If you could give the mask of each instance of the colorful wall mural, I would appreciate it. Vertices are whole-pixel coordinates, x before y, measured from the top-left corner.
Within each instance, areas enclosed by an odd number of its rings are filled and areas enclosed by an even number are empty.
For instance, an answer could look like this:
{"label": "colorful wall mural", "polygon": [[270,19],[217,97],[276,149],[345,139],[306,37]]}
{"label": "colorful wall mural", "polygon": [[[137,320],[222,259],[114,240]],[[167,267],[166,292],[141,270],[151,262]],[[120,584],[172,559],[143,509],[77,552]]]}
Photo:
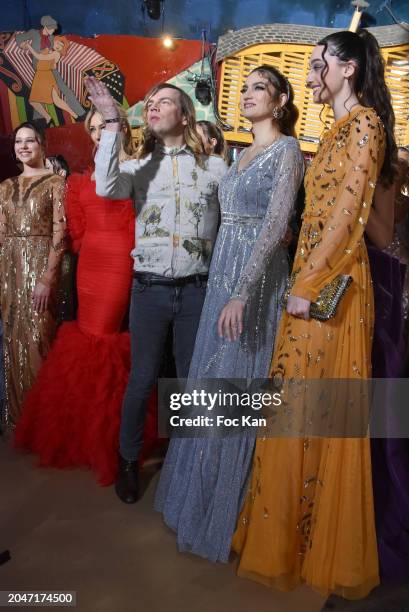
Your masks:
{"label": "colorful wall mural", "polygon": [[[48,155],[63,153],[73,171],[81,171],[92,163],[92,146],[82,124],[90,105],[83,82],[84,77],[91,74],[104,81],[117,101],[127,109],[130,105],[130,116],[137,126],[135,105],[142,99],[149,88],[160,81],[179,80],[192,94],[195,84],[188,81],[189,70],[200,74],[201,45],[199,41],[177,40],[173,48],[169,50],[164,48],[161,40],[141,37],[103,35],[90,38],[84,38],[70,34],[63,36],[56,35],[52,16],[44,16],[39,23],[39,27],[28,30],[0,34],[0,131],[3,135],[10,134],[15,127],[25,120],[35,120],[46,129]],[[202,115],[211,116],[211,107],[203,107]],[[2,147],[7,149],[7,140],[3,140]],[[205,68],[205,74],[209,74],[208,64]]]}
{"label": "colorful wall mural", "polygon": [[[88,46],[75,41],[66,36],[54,35],[59,24],[52,16],[42,16],[39,28],[21,32],[0,34],[0,79],[3,85],[2,98],[7,95],[7,104],[2,103],[2,110],[6,115],[5,122],[13,128],[24,120],[40,120],[44,127],[50,127],[70,124],[83,119],[90,105],[83,82],[85,76],[92,75],[103,81],[120,104],[127,106],[127,102],[124,96],[124,76],[116,64]],[[7,105],[9,113],[7,118]]]}

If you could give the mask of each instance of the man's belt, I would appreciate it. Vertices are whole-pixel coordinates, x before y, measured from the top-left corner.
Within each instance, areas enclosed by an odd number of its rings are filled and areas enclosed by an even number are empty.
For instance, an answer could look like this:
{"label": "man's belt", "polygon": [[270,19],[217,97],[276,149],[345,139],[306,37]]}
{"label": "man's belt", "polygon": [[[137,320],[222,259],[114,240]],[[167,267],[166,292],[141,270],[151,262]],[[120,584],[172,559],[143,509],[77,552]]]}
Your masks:
{"label": "man's belt", "polygon": [[176,278],[169,277],[147,272],[134,271],[133,275],[140,283],[147,286],[158,285],[178,287],[182,287],[188,284],[195,284],[199,286],[208,280],[208,274],[195,274],[184,277]]}

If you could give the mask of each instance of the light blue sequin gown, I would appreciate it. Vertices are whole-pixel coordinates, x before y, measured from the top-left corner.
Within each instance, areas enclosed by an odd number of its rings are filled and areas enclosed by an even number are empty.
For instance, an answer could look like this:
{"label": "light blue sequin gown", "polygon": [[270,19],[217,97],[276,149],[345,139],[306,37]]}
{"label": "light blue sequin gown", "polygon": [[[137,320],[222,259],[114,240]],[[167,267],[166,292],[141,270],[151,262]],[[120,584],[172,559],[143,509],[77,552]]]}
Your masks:
{"label": "light blue sequin gown", "polygon": [[[279,302],[288,274],[287,254],[281,244],[303,175],[303,159],[297,140],[291,137],[282,137],[259,154],[242,170],[238,170],[239,159],[234,163],[219,184],[219,196],[222,218],[210,268],[208,286],[188,379],[223,378],[264,378],[268,375],[280,313]],[[197,554],[213,561],[228,561],[231,541],[250,469],[255,439],[254,432],[222,438],[175,438],[171,440],[156,494],[155,509],[161,512],[167,525],[176,531],[179,549]],[[217,331],[217,322],[222,309],[233,296],[245,300],[244,330],[238,341],[232,342],[219,338]]]}

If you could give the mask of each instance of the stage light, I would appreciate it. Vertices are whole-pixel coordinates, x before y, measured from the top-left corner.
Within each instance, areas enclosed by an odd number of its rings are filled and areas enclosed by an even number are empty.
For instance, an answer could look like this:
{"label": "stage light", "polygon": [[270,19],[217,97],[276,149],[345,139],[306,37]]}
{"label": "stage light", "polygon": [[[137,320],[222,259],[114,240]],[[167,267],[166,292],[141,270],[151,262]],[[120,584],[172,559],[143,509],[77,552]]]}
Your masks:
{"label": "stage light", "polygon": [[162,0],[143,0],[149,17],[153,20],[157,20],[160,19],[162,12]]}
{"label": "stage light", "polygon": [[201,104],[206,106],[209,105],[212,99],[211,90],[210,86],[209,79],[205,78],[200,78],[202,79],[198,80],[195,88],[195,97]]}
{"label": "stage light", "polygon": [[195,92],[195,96],[198,101],[204,106],[208,106],[212,100],[211,77],[205,75],[204,67],[205,63],[206,53],[206,31],[204,28],[201,33],[202,43],[201,74],[197,74],[191,73],[191,76],[187,79],[196,83]]}
{"label": "stage light", "polygon": [[171,49],[174,47],[174,41],[172,37],[168,35],[165,35],[162,40],[164,48]]}

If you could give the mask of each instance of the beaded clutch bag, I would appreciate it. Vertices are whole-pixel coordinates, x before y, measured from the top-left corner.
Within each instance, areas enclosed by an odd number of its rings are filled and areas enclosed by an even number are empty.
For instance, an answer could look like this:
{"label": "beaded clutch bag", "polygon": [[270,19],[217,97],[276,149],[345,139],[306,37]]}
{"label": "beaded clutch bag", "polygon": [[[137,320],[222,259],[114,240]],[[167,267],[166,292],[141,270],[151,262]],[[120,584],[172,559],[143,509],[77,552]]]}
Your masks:
{"label": "beaded clutch bag", "polygon": [[[322,288],[316,301],[311,303],[310,310],[310,317],[321,321],[325,321],[335,316],[339,304],[343,296],[352,282],[352,277],[348,275],[339,275]],[[287,286],[282,299],[282,305],[285,307],[293,285],[294,284],[296,275],[292,274],[287,283]]]}

